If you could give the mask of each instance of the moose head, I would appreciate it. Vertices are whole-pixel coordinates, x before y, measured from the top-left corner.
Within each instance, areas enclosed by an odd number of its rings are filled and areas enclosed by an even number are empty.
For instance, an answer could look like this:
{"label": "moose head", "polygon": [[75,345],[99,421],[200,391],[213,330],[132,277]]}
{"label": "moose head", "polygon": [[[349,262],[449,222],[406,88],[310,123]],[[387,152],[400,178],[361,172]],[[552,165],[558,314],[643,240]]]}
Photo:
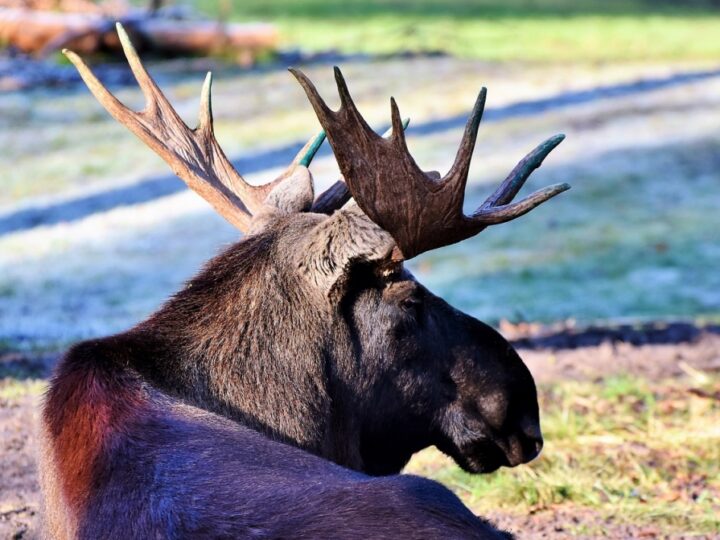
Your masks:
{"label": "moose head", "polygon": [[414,452],[434,444],[470,472],[486,472],[531,461],[542,447],[536,391],[532,376],[512,346],[492,328],[454,308],[419,284],[402,263],[422,253],[469,238],[491,225],[513,220],[570,187],[564,184],[547,187],[518,202],[512,202],[529,175],[564,137],[554,136],[527,155],[493,194],[471,216],[463,213],[464,191],[486,94],[482,89],[469,118],[454,164],[446,175],[421,170],[407,151],[403,124],[395,101],[391,100],[392,132],[387,138],[375,133],[358,112],[339,69],[334,70],[342,107],[331,111],[303,72],[291,70],[306,92],[328,139],[344,178],[316,198],[308,165],[324,134],[312,139],[279,178],[257,187],[246,182],[226,158],[213,133],[209,73],[202,90],[199,127],[188,128],[144,68],[121,26],[119,32],[127,58],[148,103],[143,111],[135,113],[116,100],[75,53],[66,52],[97,99],[117,121],[125,125],[169,164],[174,172],[246,236],[214,259],[159,311],[133,329],[112,339],[112,349],[157,387],[188,402],[247,424],[274,438],[288,442],[352,468],[374,474],[398,473]]}

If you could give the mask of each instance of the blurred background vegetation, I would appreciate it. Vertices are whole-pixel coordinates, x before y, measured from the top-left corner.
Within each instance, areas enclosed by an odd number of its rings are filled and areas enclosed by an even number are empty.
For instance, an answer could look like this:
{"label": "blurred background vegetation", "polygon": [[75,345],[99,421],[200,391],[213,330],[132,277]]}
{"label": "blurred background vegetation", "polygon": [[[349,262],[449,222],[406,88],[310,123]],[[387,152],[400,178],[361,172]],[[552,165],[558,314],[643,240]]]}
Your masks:
{"label": "blurred background vegetation", "polygon": [[401,52],[441,52],[463,57],[488,60],[542,62],[575,61],[583,62],[645,60],[716,59],[720,53],[720,2],[709,0],[690,0],[679,2],[668,0],[507,0],[418,0],[274,1],[252,0],[237,2],[210,0],[195,0],[191,4],[214,17],[222,16],[234,20],[270,20],[279,26],[284,44],[315,50],[337,49],[349,53],[387,54]]}

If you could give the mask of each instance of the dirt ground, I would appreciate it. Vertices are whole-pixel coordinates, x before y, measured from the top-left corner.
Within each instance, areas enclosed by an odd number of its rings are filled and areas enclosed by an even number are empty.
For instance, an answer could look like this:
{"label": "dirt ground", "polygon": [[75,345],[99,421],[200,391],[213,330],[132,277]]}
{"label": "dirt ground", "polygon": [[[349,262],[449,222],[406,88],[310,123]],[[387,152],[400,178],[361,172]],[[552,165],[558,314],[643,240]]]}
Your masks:
{"label": "dirt ground", "polygon": [[[644,331],[627,328],[609,333],[612,337],[593,344],[570,349],[522,349],[521,355],[539,384],[563,380],[584,380],[601,381],[610,376],[625,374],[644,378],[649,381],[660,381],[680,377],[702,377],[703,373],[720,372],[720,336],[715,328],[699,331],[687,325],[670,325],[660,329]],[[574,508],[564,505],[524,516],[496,514],[490,516],[497,525],[519,533],[519,538],[578,538],[569,531],[582,524],[591,529],[604,531],[608,538],[720,538],[720,534],[703,536],[665,535],[661,527],[630,525],[621,516],[601,517],[584,508]],[[529,346],[554,339],[569,346],[578,341],[595,341],[599,336],[599,330],[573,335],[564,331],[547,338],[518,340]],[[674,338],[689,338],[681,343],[666,343]],[[619,336],[629,339],[624,341]]]}
{"label": "dirt ground", "polygon": [[[599,330],[579,333],[566,329],[551,334],[556,343],[574,347],[557,349],[536,348],[549,340],[548,336],[530,339],[521,336],[535,329],[504,328],[522,347],[521,354],[539,383],[570,379],[585,380],[601,380],[608,376],[624,373],[641,376],[651,380],[660,380],[704,371],[720,372],[720,336],[715,328],[698,329],[688,326],[669,325],[655,331],[612,330],[605,333],[605,339],[599,339]],[[56,358],[55,354],[41,356],[7,352],[0,356],[0,376],[5,392],[0,394],[0,432],[2,436],[0,482],[0,538],[37,538],[39,533],[39,494],[35,456],[37,447],[34,429],[37,422],[37,405],[44,383]],[[520,532],[519,538],[566,538],[575,537],[567,530],[580,523],[600,525],[609,538],[664,538],[661,530],[651,527],[635,527],[610,518],[601,518],[584,509],[574,509],[564,506],[523,516],[497,513],[488,516],[500,526]],[[673,338],[688,338],[681,343],[661,343]],[[14,392],[9,391],[8,381],[22,389]],[[647,343],[633,344],[632,335]]]}

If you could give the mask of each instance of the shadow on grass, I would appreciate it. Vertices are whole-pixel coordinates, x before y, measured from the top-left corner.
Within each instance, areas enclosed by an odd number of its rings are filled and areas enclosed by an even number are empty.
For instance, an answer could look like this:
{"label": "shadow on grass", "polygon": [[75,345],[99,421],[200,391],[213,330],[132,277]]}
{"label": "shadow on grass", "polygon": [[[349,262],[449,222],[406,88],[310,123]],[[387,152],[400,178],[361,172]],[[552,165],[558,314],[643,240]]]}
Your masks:
{"label": "shadow on grass", "polygon": [[627,343],[635,346],[665,344],[689,343],[697,340],[705,333],[720,335],[720,325],[699,325],[689,322],[671,322],[669,323],[646,323],[637,325],[625,324],[609,326],[602,326],[594,325],[580,329],[572,327],[557,329],[546,333],[541,331],[539,335],[519,338],[511,340],[515,347],[526,349],[574,349],[583,347],[596,346],[602,343]]}

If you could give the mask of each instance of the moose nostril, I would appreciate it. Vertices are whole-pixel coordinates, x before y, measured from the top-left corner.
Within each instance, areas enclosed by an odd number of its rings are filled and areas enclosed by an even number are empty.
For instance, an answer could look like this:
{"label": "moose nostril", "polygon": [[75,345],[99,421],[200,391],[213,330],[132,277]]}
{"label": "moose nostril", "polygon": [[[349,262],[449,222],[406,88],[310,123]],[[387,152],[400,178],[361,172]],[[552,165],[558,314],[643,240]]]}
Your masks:
{"label": "moose nostril", "polygon": [[526,463],[532,460],[539,455],[543,447],[543,438],[538,419],[527,416],[521,421],[517,435],[516,444],[516,456],[520,463]]}
{"label": "moose nostril", "polygon": [[543,447],[543,441],[542,437],[537,438],[535,437],[529,437],[525,442],[524,446],[525,448],[525,455],[526,461],[530,461],[539,455]]}
{"label": "moose nostril", "polygon": [[544,443],[542,438],[541,438],[535,441],[535,447],[536,455],[537,455],[541,452]]}

